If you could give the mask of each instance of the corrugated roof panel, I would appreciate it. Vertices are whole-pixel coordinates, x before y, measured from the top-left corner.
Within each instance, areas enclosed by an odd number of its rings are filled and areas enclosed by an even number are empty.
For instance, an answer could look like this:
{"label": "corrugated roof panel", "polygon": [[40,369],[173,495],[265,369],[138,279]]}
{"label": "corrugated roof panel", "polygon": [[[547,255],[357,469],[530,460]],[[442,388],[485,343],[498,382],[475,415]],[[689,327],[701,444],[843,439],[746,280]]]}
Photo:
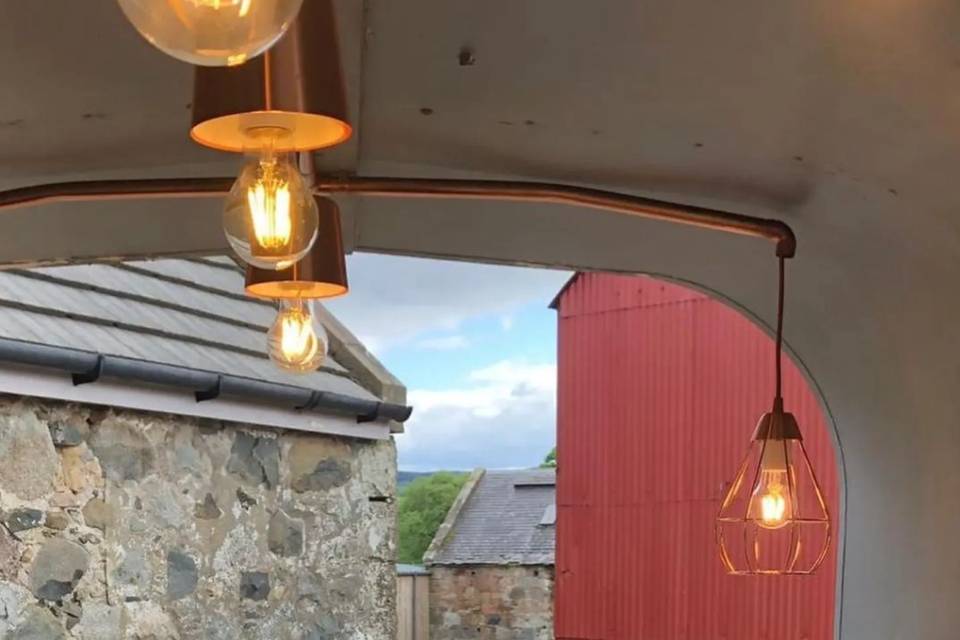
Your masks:
{"label": "corrugated roof panel", "polygon": [[554,302],[558,303],[562,298],[563,304],[558,310],[561,317],[618,310],[649,307],[707,299],[706,295],[693,289],[675,285],[669,282],[652,278],[638,278],[634,276],[614,274],[602,274],[609,282],[608,287],[601,292],[590,286],[584,286],[579,281],[588,274],[577,273],[570,279]]}

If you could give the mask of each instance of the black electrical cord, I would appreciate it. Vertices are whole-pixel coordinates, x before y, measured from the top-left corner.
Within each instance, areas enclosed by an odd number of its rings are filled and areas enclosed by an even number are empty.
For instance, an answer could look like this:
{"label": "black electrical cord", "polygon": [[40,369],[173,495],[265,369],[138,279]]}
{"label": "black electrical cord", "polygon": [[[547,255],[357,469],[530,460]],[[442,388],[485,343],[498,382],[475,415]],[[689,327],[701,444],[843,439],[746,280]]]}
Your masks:
{"label": "black electrical cord", "polygon": [[779,268],[778,295],[775,356],[775,394],[774,409],[782,411],[783,400],[782,399],[782,356],[783,326],[785,283],[785,258],[781,255],[778,259]]}

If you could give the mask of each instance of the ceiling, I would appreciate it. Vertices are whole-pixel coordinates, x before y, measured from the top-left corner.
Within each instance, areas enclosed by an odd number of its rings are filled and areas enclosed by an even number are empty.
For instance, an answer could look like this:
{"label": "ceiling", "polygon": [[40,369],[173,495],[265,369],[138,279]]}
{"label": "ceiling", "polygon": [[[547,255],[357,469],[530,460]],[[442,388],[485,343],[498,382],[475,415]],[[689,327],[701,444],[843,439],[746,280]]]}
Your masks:
{"label": "ceiling", "polygon": [[[368,175],[509,177],[583,184],[784,219],[798,232],[798,257],[788,266],[787,342],[818,387],[837,431],[846,474],[841,638],[953,638],[960,616],[953,603],[960,594],[960,521],[941,505],[960,493],[958,399],[960,347],[952,329],[960,323],[956,280],[960,270],[960,196],[956,187],[960,156],[960,3],[930,0],[708,2],[704,0],[486,0],[408,0],[404,2],[337,0],[349,101],[358,133],[348,147],[320,156],[322,168]],[[33,3],[0,0],[0,71],[4,78],[0,108],[0,186],[104,176],[224,175],[233,172],[237,160],[196,148],[187,140],[191,70],[153,50],[125,23],[113,0]],[[359,250],[669,275],[711,290],[767,325],[774,305],[773,247],[761,241],[553,205],[368,199],[344,199],[348,247]],[[0,215],[0,264],[223,251],[217,201],[161,201],[44,206]]]}

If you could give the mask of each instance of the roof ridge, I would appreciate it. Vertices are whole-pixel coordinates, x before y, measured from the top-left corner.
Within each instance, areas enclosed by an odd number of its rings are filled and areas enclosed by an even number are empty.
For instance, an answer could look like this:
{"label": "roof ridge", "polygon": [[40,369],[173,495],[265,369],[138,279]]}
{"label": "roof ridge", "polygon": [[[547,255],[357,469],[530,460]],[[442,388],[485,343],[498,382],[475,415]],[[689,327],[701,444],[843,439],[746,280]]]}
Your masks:
{"label": "roof ridge", "polygon": [[44,273],[21,269],[10,269],[5,272],[29,279],[33,279],[71,288],[86,290],[118,298],[139,302],[153,306],[185,313],[194,316],[225,323],[231,325],[256,331],[268,331],[268,326],[245,321],[231,316],[221,315],[198,309],[194,307],[179,304],[143,295],[75,280],[66,279]]}

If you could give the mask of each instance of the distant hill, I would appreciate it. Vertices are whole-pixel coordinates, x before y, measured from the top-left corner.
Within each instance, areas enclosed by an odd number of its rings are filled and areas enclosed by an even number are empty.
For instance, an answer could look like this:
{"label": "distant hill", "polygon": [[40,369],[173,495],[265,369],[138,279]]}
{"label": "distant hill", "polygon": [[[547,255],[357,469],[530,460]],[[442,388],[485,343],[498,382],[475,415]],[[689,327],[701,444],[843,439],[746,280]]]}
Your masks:
{"label": "distant hill", "polygon": [[398,489],[401,489],[417,478],[432,475],[433,471],[424,472],[406,471],[402,471],[398,470],[397,475],[397,481]]}

